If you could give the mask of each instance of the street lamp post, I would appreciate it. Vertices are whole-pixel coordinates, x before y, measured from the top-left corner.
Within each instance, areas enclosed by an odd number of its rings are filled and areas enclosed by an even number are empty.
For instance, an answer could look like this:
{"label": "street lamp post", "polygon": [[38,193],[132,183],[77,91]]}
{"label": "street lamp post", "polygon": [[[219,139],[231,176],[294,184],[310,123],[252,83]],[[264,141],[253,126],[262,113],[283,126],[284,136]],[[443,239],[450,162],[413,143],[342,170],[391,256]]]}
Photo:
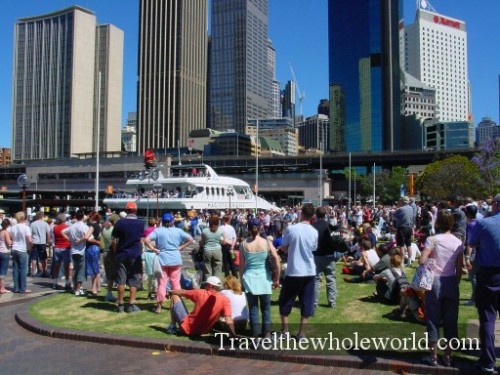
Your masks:
{"label": "street lamp post", "polygon": [[227,195],[229,199],[229,211],[231,211],[231,197],[234,196],[234,191],[232,187],[228,187],[227,190]]}
{"label": "street lamp post", "polygon": [[26,213],[26,190],[29,186],[31,182],[31,178],[29,177],[25,174],[20,174],[17,179],[17,183],[22,189],[22,211]]}
{"label": "street lamp post", "polygon": [[153,187],[156,197],[156,216],[158,220],[159,218],[159,195],[162,189],[162,185],[159,183],[157,183],[153,185]]}

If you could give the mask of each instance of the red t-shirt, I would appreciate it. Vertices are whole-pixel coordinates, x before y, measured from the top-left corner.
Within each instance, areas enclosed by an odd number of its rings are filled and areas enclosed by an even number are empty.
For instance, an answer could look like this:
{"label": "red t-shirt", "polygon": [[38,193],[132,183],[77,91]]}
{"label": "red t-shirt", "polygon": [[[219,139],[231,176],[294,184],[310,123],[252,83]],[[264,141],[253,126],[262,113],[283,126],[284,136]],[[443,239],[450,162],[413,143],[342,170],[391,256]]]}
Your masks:
{"label": "red t-shirt", "polygon": [[195,290],[187,290],[184,295],[196,304],[192,312],[185,318],[181,324],[182,329],[186,335],[195,335],[206,334],[210,332],[221,316],[231,316],[231,304],[229,299],[225,296],[214,290],[199,289]]}
{"label": "red t-shirt", "polygon": [[64,223],[60,224],[58,224],[53,227],[54,241],[54,247],[59,249],[61,248],[65,249],[69,247],[70,247],[70,241],[63,237],[61,233],[64,229],[68,228],[68,225]]}

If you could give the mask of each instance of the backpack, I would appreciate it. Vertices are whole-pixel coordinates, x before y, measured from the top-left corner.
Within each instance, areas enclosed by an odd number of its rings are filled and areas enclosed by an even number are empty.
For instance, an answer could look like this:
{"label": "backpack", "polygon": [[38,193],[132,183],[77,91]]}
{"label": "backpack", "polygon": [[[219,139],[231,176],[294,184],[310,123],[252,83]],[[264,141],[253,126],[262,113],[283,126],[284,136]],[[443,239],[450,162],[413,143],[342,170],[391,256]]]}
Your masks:
{"label": "backpack", "polygon": [[391,271],[395,278],[391,294],[390,299],[386,299],[386,294],[389,289],[387,282],[383,280],[378,280],[376,286],[376,291],[375,293],[378,298],[384,301],[389,303],[398,304],[400,300],[400,293],[401,289],[410,286],[410,284],[406,276],[403,271],[402,275],[398,275],[392,268]]}

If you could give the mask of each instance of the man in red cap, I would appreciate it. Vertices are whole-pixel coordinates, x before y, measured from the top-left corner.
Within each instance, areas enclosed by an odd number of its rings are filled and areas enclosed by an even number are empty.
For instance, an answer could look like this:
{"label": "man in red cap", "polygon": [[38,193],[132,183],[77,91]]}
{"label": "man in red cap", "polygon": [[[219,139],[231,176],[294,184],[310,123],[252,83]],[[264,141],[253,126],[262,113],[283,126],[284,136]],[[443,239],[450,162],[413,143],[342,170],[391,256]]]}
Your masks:
{"label": "man in red cap", "polygon": [[135,312],[141,310],[136,304],[136,292],[141,283],[142,273],[142,244],[144,229],[144,221],[137,219],[137,206],[135,202],[128,202],[125,209],[127,216],[123,219],[118,221],[113,228],[111,249],[115,252],[116,266],[116,279],[118,295],[117,304],[118,302],[117,313],[125,313],[124,298],[125,285],[128,284],[130,291],[129,305],[126,312]]}

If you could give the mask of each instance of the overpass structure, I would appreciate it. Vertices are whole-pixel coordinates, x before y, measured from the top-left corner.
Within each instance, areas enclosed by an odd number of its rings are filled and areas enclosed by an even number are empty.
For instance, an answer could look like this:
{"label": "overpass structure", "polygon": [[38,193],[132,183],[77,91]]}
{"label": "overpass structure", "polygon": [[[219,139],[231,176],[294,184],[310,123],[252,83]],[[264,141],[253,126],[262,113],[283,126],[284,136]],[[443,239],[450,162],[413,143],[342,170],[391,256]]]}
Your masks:
{"label": "overpass structure", "polygon": [[[346,191],[347,185],[345,181],[337,181],[341,175],[335,173],[349,167],[349,159],[352,167],[365,168],[369,172],[374,165],[386,169],[398,166],[407,168],[411,166],[424,166],[434,161],[458,154],[471,158],[477,150],[468,150],[428,151],[412,151],[369,153],[346,153],[324,154],[320,159],[320,155],[308,155],[277,157],[258,157],[258,192],[278,205],[286,200],[289,204],[305,200],[315,201],[334,192]],[[91,200],[95,193],[96,157],[35,161],[0,167],[0,208],[3,199],[12,198],[19,199],[22,189],[16,184],[17,177],[21,174],[26,174],[32,179],[27,191],[29,199],[48,200],[66,199],[79,200]],[[102,199],[108,191],[125,189],[126,180],[144,169],[142,156],[130,154],[109,158],[100,158],[99,169],[99,195]],[[220,174],[241,178],[254,187],[256,179],[256,158],[251,156],[234,158],[230,156],[206,157],[199,155],[183,155],[180,159],[168,156],[172,164],[208,164]],[[166,163],[167,155],[157,155],[160,164]]]}

